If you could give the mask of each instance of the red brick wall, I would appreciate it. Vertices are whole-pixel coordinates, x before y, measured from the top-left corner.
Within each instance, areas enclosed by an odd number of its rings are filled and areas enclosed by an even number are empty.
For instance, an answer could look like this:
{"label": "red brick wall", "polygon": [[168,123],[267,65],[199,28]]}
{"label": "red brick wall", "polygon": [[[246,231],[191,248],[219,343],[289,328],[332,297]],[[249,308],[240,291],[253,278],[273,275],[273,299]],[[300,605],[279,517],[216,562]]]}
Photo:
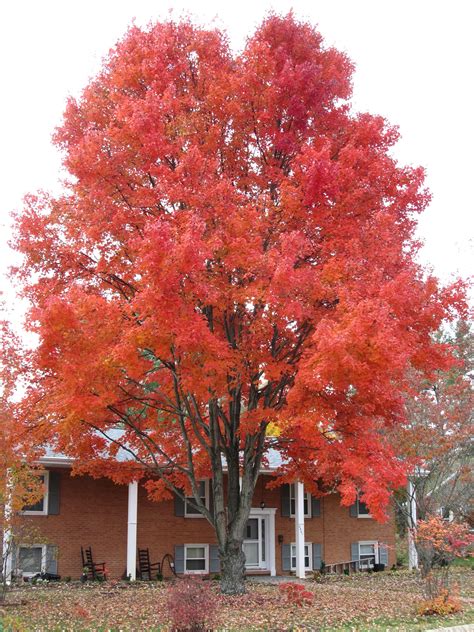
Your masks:
{"label": "red brick wall", "polygon": [[105,561],[111,576],[121,576],[125,569],[127,526],[127,513],[128,491],[126,486],[118,486],[108,479],[94,479],[90,477],[71,477],[66,469],[57,469],[61,472],[60,483],[60,515],[36,516],[25,517],[44,537],[45,543],[58,545],[58,571],[61,576],[79,577],[82,571],[80,548],[91,546],[97,562]]}
{"label": "red brick wall", "polygon": [[[126,569],[127,505],[128,487],[116,485],[107,479],[93,479],[89,477],[70,477],[68,469],[61,471],[59,515],[25,517],[25,521],[29,521],[41,532],[45,542],[59,546],[58,571],[62,576],[79,577],[82,571],[80,546],[91,546],[96,560],[106,562],[110,577],[120,577]],[[321,517],[305,519],[305,538],[307,542],[321,543],[323,547],[322,556],[326,563],[351,560],[351,542],[362,540],[382,541],[389,545],[389,565],[395,562],[394,545],[395,541],[393,520],[382,525],[369,518],[350,518],[348,507],[341,507],[337,495],[321,498]],[[147,499],[145,489],[140,488],[138,510],[138,547],[150,549],[152,561],[160,561],[165,553],[174,554],[174,544],[195,543],[215,543],[213,529],[204,518],[184,518],[174,516],[174,501],[155,503]],[[295,542],[295,530],[294,519],[281,517],[280,489],[270,490],[265,488],[268,477],[262,477],[257,485],[253,505],[258,508],[263,500],[267,508],[277,507],[275,532],[277,573],[281,573],[281,545],[278,541],[278,535],[283,536],[283,543]]]}

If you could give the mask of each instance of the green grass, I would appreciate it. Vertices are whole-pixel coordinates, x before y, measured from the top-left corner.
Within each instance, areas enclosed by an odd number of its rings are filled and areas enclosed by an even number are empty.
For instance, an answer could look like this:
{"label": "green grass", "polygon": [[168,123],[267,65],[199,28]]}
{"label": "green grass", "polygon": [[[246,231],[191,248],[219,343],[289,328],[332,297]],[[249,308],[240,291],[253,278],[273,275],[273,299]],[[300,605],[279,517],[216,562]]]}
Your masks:
{"label": "green grass", "polygon": [[472,570],[474,570],[474,556],[469,556],[471,557],[461,558],[457,558],[452,562],[452,566],[460,568],[466,568]]}
{"label": "green grass", "polygon": [[319,632],[400,632],[422,630],[430,630],[436,628],[451,627],[474,623],[474,609],[470,611],[449,616],[440,616],[387,618],[385,617],[375,620],[369,623],[361,619],[355,619],[347,623],[340,627],[322,628]]}

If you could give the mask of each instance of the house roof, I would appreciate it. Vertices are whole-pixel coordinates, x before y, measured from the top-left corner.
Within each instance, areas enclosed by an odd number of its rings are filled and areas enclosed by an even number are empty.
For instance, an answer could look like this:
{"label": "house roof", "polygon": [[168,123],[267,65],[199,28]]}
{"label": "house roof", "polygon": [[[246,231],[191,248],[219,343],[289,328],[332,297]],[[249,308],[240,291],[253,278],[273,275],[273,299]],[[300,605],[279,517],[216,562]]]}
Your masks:
{"label": "house roof", "polygon": [[[40,465],[48,466],[71,467],[74,462],[74,458],[56,450],[51,446],[47,444],[43,455],[39,460]],[[280,452],[272,448],[268,448],[266,455],[267,465],[261,469],[262,472],[275,471],[280,468],[283,462]],[[134,460],[132,455],[121,447],[117,450],[116,459],[119,462],[128,462]],[[112,429],[107,431],[109,439],[109,443],[120,440],[124,432],[122,429]],[[225,458],[224,461],[224,470],[225,468]]]}

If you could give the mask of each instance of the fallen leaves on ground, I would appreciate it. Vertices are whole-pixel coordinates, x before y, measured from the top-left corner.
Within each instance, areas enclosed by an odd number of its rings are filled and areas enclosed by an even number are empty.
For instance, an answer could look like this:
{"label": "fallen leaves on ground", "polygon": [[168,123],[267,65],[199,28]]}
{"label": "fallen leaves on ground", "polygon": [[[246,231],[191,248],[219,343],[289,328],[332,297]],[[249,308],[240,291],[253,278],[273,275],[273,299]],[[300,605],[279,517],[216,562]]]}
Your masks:
{"label": "fallen leaves on ground", "polygon": [[[379,573],[327,578],[324,583],[306,581],[305,588],[315,595],[311,605],[291,607],[281,596],[278,585],[249,582],[246,595],[234,597],[220,595],[218,583],[212,582],[219,603],[219,628],[224,630],[270,630],[274,631],[299,630],[336,630],[389,629],[390,620],[413,620],[413,628],[409,624],[391,629],[416,629],[416,605],[421,599],[420,582],[415,574],[406,572]],[[17,632],[51,630],[107,630],[128,631],[169,630],[169,620],[166,607],[166,596],[169,584],[140,582],[133,584],[122,582],[109,582],[102,584],[64,583],[16,588],[9,596],[11,601],[22,605],[0,608],[0,623],[3,617],[3,629]],[[458,570],[455,580],[459,585],[465,608],[469,608],[473,600],[474,579],[472,571]],[[383,619],[388,622],[386,628],[377,627],[375,621]]]}

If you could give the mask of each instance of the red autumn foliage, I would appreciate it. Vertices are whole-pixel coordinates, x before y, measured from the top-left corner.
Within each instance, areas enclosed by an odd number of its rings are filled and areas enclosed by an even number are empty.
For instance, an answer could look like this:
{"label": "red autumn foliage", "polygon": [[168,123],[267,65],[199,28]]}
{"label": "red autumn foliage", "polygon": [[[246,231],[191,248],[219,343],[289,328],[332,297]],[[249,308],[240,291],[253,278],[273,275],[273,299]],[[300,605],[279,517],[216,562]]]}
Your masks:
{"label": "red autumn foliage", "polygon": [[306,589],[304,585],[291,582],[288,582],[280,584],[279,589],[280,593],[284,596],[288,604],[292,606],[302,607],[306,605],[311,605],[314,600],[314,594]]}
{"label": "red autumn foliage", "polygon": [[442,564],[451,562],[457,557],[461,557],[467,554],[474,541],[474,537],[472,534],[468,525],[463,523],[451,522],[438,516],[435,516],[428,519],[419,521],[415,531],[415,538],[418,547],[427,551],[434,564]]}
{"label": "red autumn foliage", "polygon": [[213,629],[213,625],[216,614],[217,606],[217,599],[210,586],[210,582],[205,582],[200,579],[184,579],[178,581],[168,589],[167,600],[167,607],[171,622],[171,629],[175,632],[202,632]]}
{"label": "red autumn foliage", "polygon": [[470,554],[470,549],[474,542],[474,538],[467,524],[447,521],[438,516],[434,516],[424,520],[420,520],[414,532],[415,540],[420,562],[422,577],[424,581],[424,593],[428,600],[419,607],[425,610],[424,614],[449,614],[457,611],[458,603],[453,596],[453,588],[450,581],[450,564],[457,557],[461,557]]}
{"label": "red autumn foliage", "polygon": [[[241,543],[255,484],[269,447],[277,448],[286,463],[279,482],[300,477],[314,493],[317,479],[324,490],[336,486],[348,506],[359,491],[375,517],[383,520],[391,489],[403,482],[404,469],[385,431],[404,420],[403,393],[410,365],[425,373],[449,364],[447,349],[430,337],[444,319],[463,306],[462,283],[443,289],[416,264],[415,216],[429,203],[422,169],[399,166],[390,153],[399,133],[381,117],[350,112],[352,64],[342,52],[324,46],[319,32],[291,16],[268,16],[239,55],[232,54],[225,34],[183,22],[159,23],[143,31],[134,25],[111,52],[102,70],[77,99],[70,99],[55,138],[70,176],[64,194],[54,198],[46,194],[28,195],[17,225],[16,246],[25,258],[17,276],[32,305],[28,323],[41,342],[31,358],[32,384],[23,401],[24,421],[38,445],[44,441],[77,458],[75,469],[125,482],[147,470],[154,476],[148,490],[158,499],[184,488],[217,531],[225,578],[229,568],[243,568],[243,561],[226,566],[226,559],[241,555]],[[213,477],[214,515],[201,503],[196,480]],[[229,493],[224,496],[222,456],[226,460]],[[135,460],[116,462],[119,447]],[[280,430],[277,437],[267,437],[269,423]]]}

